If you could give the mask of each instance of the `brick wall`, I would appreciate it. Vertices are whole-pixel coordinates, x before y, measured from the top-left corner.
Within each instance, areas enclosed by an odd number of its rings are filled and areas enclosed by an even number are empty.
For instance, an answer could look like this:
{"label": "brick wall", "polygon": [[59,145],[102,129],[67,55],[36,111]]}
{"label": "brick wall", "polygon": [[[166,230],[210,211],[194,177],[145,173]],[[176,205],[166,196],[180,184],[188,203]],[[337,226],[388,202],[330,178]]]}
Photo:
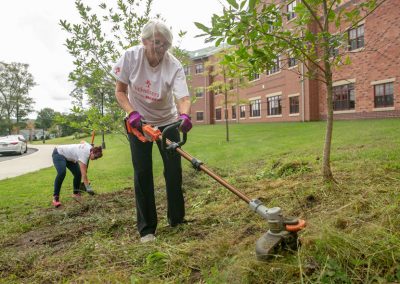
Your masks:
{"label": "brick wall", "polygon": [[[344,80],[355,79],[355,110],[349,113],[335,113],[334,118],[339,119],[375,118],[392,117],[400,117],[400,95],[399,90],[400,68],[400,22],[396,19],[400,11],[400,6],[398,0],[388,0],[375,11],[365,19],[364,25],[365,31],[364,35],[365,47],[355,52],[348,52],[345,54],[350,56],[351,64],[341,66],[333,71],[333,81],[335,82]],[[394,80],[393,84],[394,90],[394,107],[385,109],[383,108],[375,108],[374,103],[374,82],[388,80]],[[324,86],[319,84],[318,90],[320,99],[319,109],[320,115],[320,119],[326,119],[326,90]],[[361,1],[350,1],[351,3]]]}
{"label": "brick wall", "polygon": [[[400,12],[399,0],[388,0],[363,21],[365,46],[356,51],[339,50],[343,57],[350,56],[351,65],[341,65],[333,71],[333,80],[335,84],[349,80],[354,81],[355,93],[355,110],[335,112],[334,119],[354,119],[396,117],[400,117],[400,21],[396,18]],[[326,119],[326,88],[321,82],[305,78],[301,80],[301,64],[288,69],[287,58],[281,57],[281,71],[270,75],[260,74],[259,79],[249,82],[247,86],[229,91],[228,100],[228,120],[232,122],[248,123],[257,122],[302,121],[322,120]],[[192,108],[192,117],[196,117],[196,111],[204,111],[204,121],[192,120],[198,124],[224,123],[225,99],[223,94],[214,94],[206,92],[205,97],[197,99]],[[374,104],[374,83],[392,81],[394,89],[394,105],[388,108],[377,108]],[[222,80],[221,76],[213,78],[206,74],[195,75],[194,66],[200,61],[196,59],[191,67],[192,89],[211,84],[213,80]],[[281,115],[267,115],[267,97],[275,94],[281,97]],[[250,100],[261,99],[260,116],[250,118]],[[299,114],[289,114],[289,101],[291,96],[299,96]],[[236,119],[232,119],[232,105],[245,105],[245,118],[239,118],[239,110],[237,107]],[[350,7],[363,0],[348,0],[342,3]],[[221,108],[221,120],[215,120],[216,108]],[[215,61],[215,57],[211,55],[201,60],[205,61]],[[316,29],[316,25],[310,25],[310,30]]]}

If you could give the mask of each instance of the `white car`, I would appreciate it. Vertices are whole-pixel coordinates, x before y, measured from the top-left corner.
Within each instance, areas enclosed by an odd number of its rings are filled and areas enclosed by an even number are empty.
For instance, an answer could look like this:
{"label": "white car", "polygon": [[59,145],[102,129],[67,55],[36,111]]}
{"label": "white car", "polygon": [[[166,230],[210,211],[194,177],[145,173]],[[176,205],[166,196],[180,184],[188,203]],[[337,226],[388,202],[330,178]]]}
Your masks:
{"label": "white car", "polygon": [[0,154],[11,153],[16,153],[22,155],[22,154],[27,152],[28,149],[27,142],[23,135],[7,135],[9,136],[0,137]]}

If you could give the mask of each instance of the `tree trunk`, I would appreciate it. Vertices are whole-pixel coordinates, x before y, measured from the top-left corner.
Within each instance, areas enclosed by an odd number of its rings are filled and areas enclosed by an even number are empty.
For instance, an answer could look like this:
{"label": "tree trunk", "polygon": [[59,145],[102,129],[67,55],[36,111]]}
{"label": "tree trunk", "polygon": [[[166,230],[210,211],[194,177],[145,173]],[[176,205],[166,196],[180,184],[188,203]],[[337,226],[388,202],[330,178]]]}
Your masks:
{"label": "tree trunk", "polygon": [[226,129],[226,141],[229,142],[229,133],[228,116],[228,110],[227,106],[228,102],[227,88],[226,83],[226,76],[225,67],[223,67],[224,86],[224,93],[225,101],[224,105],[225,111],[224,109],[224,114]]}
{"label": "tree trunk", "polygon": [[327,84],[326,83],[327,91],[327,97],[326,101],[327,105],[327,123],[326,130],[324,147],[323,154],[323,161],[322,172],[324,181],[329,182],[334,180],[330,164],[331,146],[332,142],[333,124],[333,116],[332,83],[332,74],[329,66],[325,65],[326,71],[325,76]]}

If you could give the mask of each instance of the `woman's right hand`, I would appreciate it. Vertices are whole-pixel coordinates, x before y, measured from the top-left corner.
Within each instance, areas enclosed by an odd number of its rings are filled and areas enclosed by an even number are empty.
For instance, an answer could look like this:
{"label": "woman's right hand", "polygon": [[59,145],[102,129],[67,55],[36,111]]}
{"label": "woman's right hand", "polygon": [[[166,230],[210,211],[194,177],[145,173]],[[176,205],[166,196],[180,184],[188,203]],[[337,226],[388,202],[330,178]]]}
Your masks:
{"label": "woman's right hand", "polygon": [[132,111],[129,115],[128,118],[128,122],[132,128],[140,129],[141,127],[141,121],[143,118],[140,114],[140,113],[136,111]]}

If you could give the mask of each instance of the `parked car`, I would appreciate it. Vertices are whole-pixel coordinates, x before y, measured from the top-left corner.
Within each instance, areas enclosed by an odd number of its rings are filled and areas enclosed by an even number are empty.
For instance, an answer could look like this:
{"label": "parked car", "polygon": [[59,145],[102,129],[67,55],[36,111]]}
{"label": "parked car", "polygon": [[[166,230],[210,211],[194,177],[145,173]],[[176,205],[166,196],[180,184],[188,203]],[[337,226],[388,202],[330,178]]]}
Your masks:
{"label": "parked car", "polygon": [[9,136],[0,137],[0,154],[9,153],[16,153],[22,155],[22,154],[27,152],[28,149],[27,142],[23,135],[7,135]]}

